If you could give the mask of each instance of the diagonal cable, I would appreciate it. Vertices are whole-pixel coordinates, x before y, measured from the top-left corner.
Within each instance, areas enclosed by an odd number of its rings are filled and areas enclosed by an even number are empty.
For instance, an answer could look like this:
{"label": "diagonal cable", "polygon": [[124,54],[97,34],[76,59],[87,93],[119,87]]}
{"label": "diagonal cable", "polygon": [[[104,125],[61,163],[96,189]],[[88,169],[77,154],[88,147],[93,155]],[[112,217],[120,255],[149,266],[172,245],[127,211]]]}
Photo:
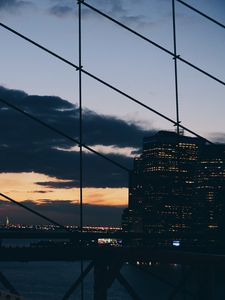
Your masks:
{"label": "diagonal cable", "polygon": [[178,2],[182,4],[190,9],[194,11],[200,15],[204,17],[214,23],[225,29],[225,25],[219,22],[213,18],[204,13],[192,6],[181,0],[175,0]]}
{"label": "diagonal cable", "polygon": [[124,277],[121,273],[121,272],[117,275],[117,279],[122,286],[126,289],[129,295],[134,300],[141,300],[141,299],[138,295],[136,291],[135,291],[133,287]]}
{"label": "diagonal cable", "polygon": [[19,206],[37,216],[38,216],[43,219],[57,226],[66,231],[71,232],[71,230],[59,223],[50,218],[27,206],[23,204],[22,203],[15,200],[2,193],[0,193],[0,197],[1,196],[5,199]]}
{"label": "diagonal cable", "polygon": [[[29,118],[45,127],[71,141],[79,145],[80,145],[80,142],[76,139],[68,135],[62,131],[50,125],[36,117],[25,111],[16,106],[1,98],[0,97],[0,102],[3,103],[9,107],[10,107],[24,115]],[[91,152],[108,161],[120,168],[128,172],[131,172],[129,171],[131,170],[112,159],[102,154],[90,147],[84,144],[82,144],[83,147]]]}
{"label": "diagonal cable", "polygon": [[[177,122],[156,110],[147,105],[131,96],[110,84],[82,68],[81,70],[83,73],[97,81],[113,90],[127,98],[132,101],[145,108],[176,126]],[[0,26],[4,27],[4,28],[36,46],[41,49],[55,57],[75,68],[77,70],[79,70],[79,67],[71,62],[67,60],[55,53],[46,48],[30,39],[16,31],[7,26],[0,22]],[[183,129],[197,137],[207,142],[208,143],[213,144],[212,142],[190,129],[186,127],[179,123],[179,127]],[[88,151],[89,150],[93,152],[94,150],[89,147]],[[186,62],[191,66],[195,66],[190,63]],[[180,60],[184,61],[186,60],[182,59],[178,56]],[[103,157],[105,157],[104,155],[98,154],[99,155]],[[171,52],[173,56],[175,55]],[[78,142],[73,139],[73,141]],[[94,152],[97,154],[97,151]],[[107,160],[109,160],[108,157]]]}
{"label": "diagonal cable", "polygon": [[[103,80],[88,72],[83,69],[82,68],[82,72],[83,72],[97,81],[108,87],[113,90],[127,98],[133,102],[134,102],[150,111],[171,123],[176,126],[177,124],[177,122],[156,110],[147,105],[133,97],[119,89],[110,84]],[[198,134],[192,130],[185,126],[181,124],[179,124],[179,127],[183,129],[197,137],[202,140],[210,144],[214,144],[214,143],[202,136]]]}
{"label": "diagonal cable", "polygon": [[[174,57],[174,53],[150,39],[145,36],[134,30],[122,23],[116,20],[107,14],[99,10],[95,7],[89,4],[84,1],[82,1],[82,4],[99,14],[104,17],[110,20],[114,23],[125,29],[130,32],[142,39],[153,45],[158,48],[165,52],[173,57]],[[223,85],[225,85],[225,82],[197,66],[193,64],[187,60],[183,58],[179,55],[177,55],[176,58],[196,70],[207,76]]]}
{"label": "diagonal cable", "polygon": [[68,60],[59,55],[45,47],[31,39],[22,34],[6,25],[1,22],[0,21],[0,26],[6,29],[7,30],[32,44],[48,53],[53,56],[67,64],[77,69],[78,71],[79,67]]}
{"label": "diagonal cable", "polygon": [[73,293],[76,289],[82,282],[83,280],[93,268],[94,266],[94,262],[92,261],[86,268],[83,272],[78,278],[72,285],[65,294],[62,299],[63,300],[68,300]]}
{"label": "diagonal cable", "polygon": [[[14,294],[18,296],[20,295],[19,293],[11,283],[5,275],[1,272],[0,273],[0,281],[10,292],[10,293]],[[9,296],[5,296],[7,297],[4,299],[9,299],[11,298],[6,298]],[[19,296],[18,299],[20,299]],[[16,297],[15,299],[17,299]],[[3,295],[2,296],[3,298]]]}

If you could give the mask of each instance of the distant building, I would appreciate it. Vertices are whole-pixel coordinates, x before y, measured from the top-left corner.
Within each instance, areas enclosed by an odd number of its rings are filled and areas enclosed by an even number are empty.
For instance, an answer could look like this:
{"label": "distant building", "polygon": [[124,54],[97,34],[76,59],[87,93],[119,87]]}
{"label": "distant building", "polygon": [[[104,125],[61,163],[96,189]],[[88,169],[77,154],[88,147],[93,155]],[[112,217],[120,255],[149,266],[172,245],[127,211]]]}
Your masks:
{"label": "distant building", "polygon": [[198,138],[189,137],[178,135],[173,132],[161,131],[153,136],[144,138],[142,154],[134,159],[134,164],[133,171],[130,176],[129,189],[129,203],[128,208],[123,211],[122,222],[123,230],[130,232],[138,232],[142,233],[146,236],[137,242],[155,247],[161,246],[165,247],[180,246],[186,248],[210,250],[224,247],[225,199],[225,145],[211,145]]}
{"label": "distant building", "polygon": [[10,224],[9,219],[6,215],[6,219],[5,226],[8,227],[9,227]]}

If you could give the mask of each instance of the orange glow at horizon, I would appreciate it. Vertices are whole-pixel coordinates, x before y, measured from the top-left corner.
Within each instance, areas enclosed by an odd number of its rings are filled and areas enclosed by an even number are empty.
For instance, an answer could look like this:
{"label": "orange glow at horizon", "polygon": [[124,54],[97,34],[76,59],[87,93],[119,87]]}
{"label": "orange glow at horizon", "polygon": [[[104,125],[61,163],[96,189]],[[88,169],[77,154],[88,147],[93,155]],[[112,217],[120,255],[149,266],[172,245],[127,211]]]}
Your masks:
{"label": "orange glow at horizon", "polygon": [[[30,200],[35,201],[40,204],[43,199],[54,200],[54,201],[61,200],[59,201],[67,200],[72,201],[75,203],[79,203],[79,188],[72,188],[68,189],[64,188],[54,188],[46,186],[38,185],[37,182],[68,182],[63,180],[61,180],[43,174],[32,172],[22,173],[0,173],[0,189],[2,193],[18,201]],[[121,206],[127,206],[128,200],[128,193],[127,188],[83,188],[83,203],[87,204],[98,205]]]}

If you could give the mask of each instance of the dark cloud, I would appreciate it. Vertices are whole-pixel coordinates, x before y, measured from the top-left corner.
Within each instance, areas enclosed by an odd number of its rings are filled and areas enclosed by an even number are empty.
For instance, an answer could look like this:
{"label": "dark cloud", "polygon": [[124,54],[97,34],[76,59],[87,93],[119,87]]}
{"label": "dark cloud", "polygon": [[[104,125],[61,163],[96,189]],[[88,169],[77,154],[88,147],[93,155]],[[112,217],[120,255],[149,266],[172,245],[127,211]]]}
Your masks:
{"label": "dark cloud", "polygon": [[[24,201],[21,203],[49,217],[62,224],[66,225],[68,224],[79,225],[79,202],[75,203],[71,201],[60,201],[58,200],[54,201],[46,199],[41,200],[43,201],[37,203],[33,201],[29,200]],[[101,206],[89,204],[83,204],[84,220],[84,225],[109,226],[120,226],[121,222],[121,214],[124,207],[110,206]],[[38,224],[46,224],[46,221],[34,215],[7,201],[0,200],[0,223],[5,223],[5,216],[7,216],[11,223]]]}
{"label": "dark cloud", "polygon": [[119,17],[119,20],[123,23],[129,26],[137,27],[154,26],[155,24],[155,22],[152,22],[145,17],[146,16],[140,15],[123,15]]}
{"label": "dark cloud", "polygon": [[[32,171],[56,177],[66,181],[55,183],[56,182],[39,183],[39,185],[57,188],[71,188],[75,186],[79,186],[79,153],[72,151],[63,151],[59,149],[69,149],[75,145],[63,137],[38,124],[3,104],[0,104],[0,172],[30,172]],[[79,112],[77,107],[69,102],[58,97],[42,96],[31,96],[22,91],[10,90],[0,87],[0,98],[5,99],[60,130],[73,137],[78,139],[79,127]],[[129,124],[122,120],[112,117],[101,115],[89,110],[84,110],[84,124],[83,128],[84,136],[84,141],[88,146],[101,145],[108,146],[141,148],[143,136],[153,134],[133,124]],[[126,172],[106,161],[89,152],[84,154],[84,186],[93,187],[122,187],[127,186],[127,176]],[[115,152],[106,156],[129,168],[132,168],[132,158]]]}
{"label": "dark cloud", "polygon": [[127,13],[127,11],[124,7],[123,2],[120,0],[115,1],[111,0],[104,1],[102,0],[97,0],[97,3],[95,2],[93,2],[99,5],[100,9],[102,6],[103,8],[105,4],[106,5],[108,6],[108,10],[112,13],[120,15],[123,15]]}
{"label": "dark cloud", "polygon": [[29,1],[17,0],[1,0],[0,3],[0,11],[4,11],[11,12],[17,11],[18,9],[34,5]]}
{"label": "dark cloud", "polygon": [[[135,14],[131,11],[130,6],[134,5],[137,3],[134,1],[129,2],[129,8],[125,7],[126,1],[116,0],[97,0],[93,1],[89,1],[87,2],[103,12],[104,12],[124,23],[131,26],[140,26],[153,25],[145,16],[141,15]],[[62,18],[70,16],[77,17],[77,4],[70,1],[66,1],[62,2],[58,0],[54,0],[51,2],[55,3],[47,10],[52,15]],[[82,18],[96,17],[97,16],[95,12],[83,5],[82,8]]]}
{"label": "dark cloud", "polygon": [[[77,8],[76,4],[72,5],[71,2],[65,5],[65,3],[63,4],[59,3],[54,5],[47,9],[49,14],[59,18],[73,17],[73,18],[78,16]],[[82,18],[85,19],[96,16],[96,14],[92,12],[93,11],[88,8],[84,7],[82,7]]]}
{"label": "dark cloud", "polygon": [[[60,182],[51,181],[41,182],[36,182],[37,185],[38,183],[38,185],[47,187],[52,188],[59,188],[68,189],[73,188],[75,184],[75,180],[68,181],[66,180],[62,182],[58,181]],[[79,185],[79,180],[77,184]]]}
{"label": "dark cloud", "polygon": [[[132,11],[131,9],[125,8],[125,2],[120,0],[116,1],[111,0],[107,0],[108,4],[106,8],[106,13],[116,18],[121,22],[124,23],[129,26],[133,26],[138,27],[147,25],[152,24],[146,18],[144,15],[134,14],[134,10]],[[105,4],[103,0],[97,0],[97,3],[100,10],[103,8],[104,9]],[[128,4],[130,5],[133,3],[131,2]],[[94,4],[95,6],[95,1]]]}
{"label": "dark cloud", "polygon": [[67,5],[63,5],[57,4],[59,5],[55,5],[49,8],[49,12],[50,14],[61,18],[62,17],[66,17],[73,14],[75,11],[72,6]]}
{"label": "dark cloud", "polygon": [[216,132],[214,133],[210,135],[209,134],[209,139],[216,143],[225,143],[225,134],[221,132]]}
{"label": "dark cloud", "polygon": [[43,194],[53,192],[52,190],[42,191],[44,190],[35,190],[37,191],[28,192],[31,193],[36,193],[34,194],[38,193]]}

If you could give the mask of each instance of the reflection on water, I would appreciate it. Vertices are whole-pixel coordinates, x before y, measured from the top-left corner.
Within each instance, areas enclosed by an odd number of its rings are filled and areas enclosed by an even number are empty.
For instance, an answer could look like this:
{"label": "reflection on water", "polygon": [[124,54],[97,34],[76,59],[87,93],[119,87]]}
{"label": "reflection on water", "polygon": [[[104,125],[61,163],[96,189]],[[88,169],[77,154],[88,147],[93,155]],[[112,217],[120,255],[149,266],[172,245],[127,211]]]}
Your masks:
{"label": "reflection on water", "polygon": [[[0,270],[9,280],[19,293],[29,300],[61,300],[63,296],[78,277],[80,273],[80,262],[31,262],[27,263],[21,262],[0,262]],[[147,300],[152,299],[156,300],[169,299],[174,294],[173,300],[189,300],[196,299],[197,287],[197,283],[199,280],[199,274],[188,267],[182,267],[179,265],[174,265],[166,266],[161,264],[151,263],[146,266],[126,264],[123,265],[121,272],[140,297],[140,299]],[[212,272],[210,284],[214,285],[214,299],[225,299],[225,273],[223,269],[218,268]],[[108,300],[117,300],[119,299],[126,300],[131,299],[126,290],[115,280],[108,292]],[[84,282],[85,300],[89,300],[93,299],[93,271],[89,273]],[[29,246],[31,242],[37,243],[37,240],[2,240],[4,246]],[[80,291],[79,287],[70,298],[70,300],[80,299]],[[180,285],[185,275],[187,278],[184,285]],[[6,289],[0,283],[0,290]],[[90,262],[85,262],[85,267]],[[207,284],[203,282],[203,286]],[[174,293],[175,289],[178,292]]]}
{"label": "reflection on water", "polygon": [[[60,300],[68,289],[79,275],[80,270],[80,266],[79,262],[46,262],[12,263],[5,262],[0,264],[0,269],[20,293],[29,300]],[[174,292],[174,288],[178,285],[186,271],[180,266],[173,265],[173,266],[154,265],[144,269],[131,265],[125,264],[122,269],[122,273],[128,281],[138,293],[141,299],[145,300],[154,299],[154,300],[169,299],[169,296]],[[192,274],[173,299],[178,300],[185,300],[194,299],[194,292],[196,292],[196,275]],[[108,299],[113,300],[120,299],[127,300],[131,299],[123,287],[116,281],[115,281],[109,291],[108,295]],[[215,274],[215,299],[224,299],[225,291],[223,284],[225,277],[223,272],[220,271]],[[84,283],[85,293],[85,299],[89,300],[93,299],[93,271],[87,277]],[[80,292],[79,289],[71,296],[70,300],[80,299]]]}

